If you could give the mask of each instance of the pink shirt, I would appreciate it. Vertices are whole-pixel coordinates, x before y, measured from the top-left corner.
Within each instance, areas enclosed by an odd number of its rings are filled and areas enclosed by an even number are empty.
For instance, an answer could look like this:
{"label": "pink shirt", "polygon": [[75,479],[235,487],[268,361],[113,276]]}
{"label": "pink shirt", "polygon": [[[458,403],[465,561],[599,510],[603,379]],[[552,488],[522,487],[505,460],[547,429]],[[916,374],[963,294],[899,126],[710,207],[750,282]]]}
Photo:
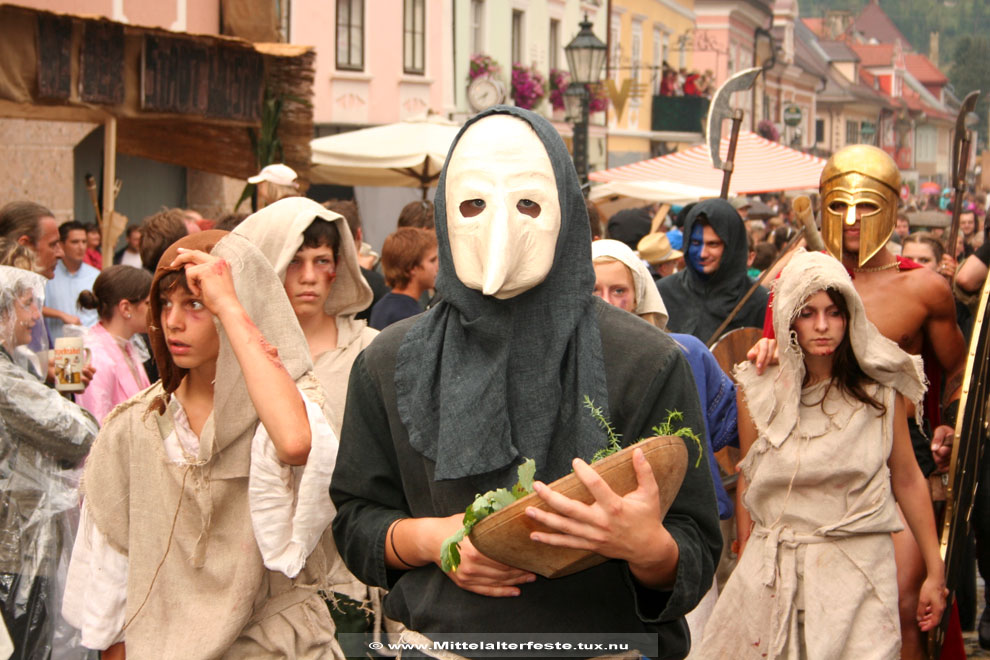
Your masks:
{"label": "pink shirt", "polygon": [[[84,345],[92,350],[92,364],[95,368],[94,378],[84,392],[76,395],[76,403],[90,411],[101,424],[106,416],[113,408],[149,386],[149,380],[136,350],[130,342],[124,342],[123,346],[99,322],[88,330],[84,338]],[[125,352],[131,361],[130,365],[125,357]]]}

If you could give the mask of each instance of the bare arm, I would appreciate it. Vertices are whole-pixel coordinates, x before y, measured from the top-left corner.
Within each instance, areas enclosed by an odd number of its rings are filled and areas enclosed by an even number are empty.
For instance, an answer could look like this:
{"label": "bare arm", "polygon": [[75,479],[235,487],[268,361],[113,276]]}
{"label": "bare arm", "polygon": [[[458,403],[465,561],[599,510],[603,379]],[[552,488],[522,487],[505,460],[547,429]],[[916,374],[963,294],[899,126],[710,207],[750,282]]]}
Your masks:
{"label": "bare arm", "polygon": [[979,259],[972,256],[962,263],[956,273],[955,280],[956,284],[964,291],[973,293],[981,290],[988,274],[988,266]]}
{"label": "bare arm", "polygon": [[[738,476],[736,484],[736,509],[735,513],[736,519],[738,554],[742,554],[751,532],[753,523],[749,513],[742,500],[747,487],[746,479],[737,465],[736,471]],[[757,431],[750,415],[741,386],[737,390],[738,430],[740,449],[740,461],[746,456],[757,436]]]}
{"label": "bare arm", "polygon": [[[945,386],[942,400],[943,406],[960,398],[965,363],[966,349],[964,340],[956,319],[954,298],[948,285],[944,279],[937,277],[926,277],[918,292],[930,310],[924,325],[924,331],[928,340],[945,375]],[[944,424],[934,429],[932,439],[932,453],[939,470],[947,469],[951,452],[952,438],[954,430],[951,426]]]}
{"label": "bare arm", "polygon": [[942,277],[927,277],[924,286],[919,292],[925,301],[929,311],[924,326],[926,336],[946,377],[946,384],[953,385],[952,391],[946,390],[945,401],[951,401],[959,398],[961,382],[957,382],[965,366],[966,347],[961,331],[958,327],[955,310],[955,303],[950,288]]}
{"label": "bare arm", "polygon": [[67,313],[50,307],[42,307],[42,314],[44,318],[54,318],[62,321],[63,323],[71,325],[80,325],[80,319],[76,316]]}
{"label": "bare arm", "polygon": [[229,265],[226,261],[199,251],[181,251],[172,265],[185,265],[187,281],[193,294],[201,298],[203,303],[221,322],[243,372],[249,395],[275,447],[279,460],[289,465],[305,465],[312,440],[304,402],[294,381],[279,359],[277,349],[269,344],[245,311],[235,293]]}
{"label": "bare arm", "polygon": [[903,395],[897,394],[894,413],[894,433],[892,450],[888,462],[893,493],[917,542],[926,566],[927,576],[922,586],[917,616],[921,630],[929,630],[940,621],[945,605],[944,565],[940,553],[933,512],[927,485],[914,456],[907,423],[906,406]]}

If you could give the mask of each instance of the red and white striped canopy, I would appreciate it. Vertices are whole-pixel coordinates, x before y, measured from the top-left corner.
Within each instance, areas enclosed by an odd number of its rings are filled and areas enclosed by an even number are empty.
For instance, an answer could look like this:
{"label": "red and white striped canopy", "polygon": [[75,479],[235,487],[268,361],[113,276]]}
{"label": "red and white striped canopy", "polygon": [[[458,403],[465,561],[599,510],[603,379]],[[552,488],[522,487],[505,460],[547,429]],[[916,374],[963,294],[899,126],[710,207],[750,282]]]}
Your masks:
{"label": "red and white striped canopy", "polygon": [[[750,131],[740,131],[730,189],[730,195],[750,194],[786,190],[818,189],[821,172],[827,161],[765,139]],[[684,151],[588,174],[591,180],[603,182],[671,182],[714,190],[716,195],[721,187],[723,172],[713,167],[707,143]],[[728,136],[721,139],[720,154],[725,161],[729,142]]]}

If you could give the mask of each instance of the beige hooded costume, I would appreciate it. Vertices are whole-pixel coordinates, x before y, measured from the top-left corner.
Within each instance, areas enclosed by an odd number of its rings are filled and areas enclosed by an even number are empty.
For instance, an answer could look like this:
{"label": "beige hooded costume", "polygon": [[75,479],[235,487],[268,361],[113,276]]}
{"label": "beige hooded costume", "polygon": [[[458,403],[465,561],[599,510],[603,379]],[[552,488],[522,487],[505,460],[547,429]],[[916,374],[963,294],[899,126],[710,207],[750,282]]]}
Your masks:
{"label": "beige hooded costume", "polygon": [[[242,237],[211,230],[190,236],[173,245],[162,257],[151,291],[151,340],[163,379],[116,409],[107,418],[87,462],[84,480],[85,506],[65,596],[65,617],[82,630],[85,645],[101,649],[122,638],[129,658],[322,658],[343,656],[333,637],[334,626],[323,598],[329,563],[322,540],[333,511],[326,491],[336,454],[336,439],[326,421],[323,391],[313,373],[308,348],[282,287],[262,255]],[[307,466],[294,469],[279,463],[250,398],[241,370],[223,328],[218,324],[219,340],[213,412],[198,437],[192,434],[178,400],[171,396],[186,373],[171,361],[159,324],[160,310],[158,284],[180,247],[203,250],[230,262],[237,296],[265,338],[279,350],[279,358],[304,395],[313,439]],[[260,525],[257,494],[280,489],[284,492],[265,502],[270,524]]]}
{"label": "beige hooded costume", "polygon": [[652,277],[642,259],[626,244],[612,239],[601,239],[592,242],[592,259],[594,263],[602,263],[610,260],[623,263],[631,273],[635,289],[636,308],[631,312],[652,323],[662,330],[666,328],[669,315]]}
{"label": "beige hooded costume", "polygon": [[373,293],[361,274],[353,239],[345,219],[310,199],[299,197],[290,197],[274,203],[250,216],[235,229],[234,233],[244,236],[260,250],[271,264],[279,279],[284,283],[288,265],[303,244],[303,232],[315,221],[335,222],[340,236],[336,275],[324,312],[335,319],[338,333],[336,349],[313,357],[315,372],[326,392],[331,415],[330,422],[335,432],[339,434],[342,422],[349,374],[354,360],[378,333],[362,320],[356,320],[353,316],[371,305]]}
{"label": "beige hooded costume", "polygon": [[[759,375],[748,361],[737,366],[735,373],[759,436],[741,464],[748,486],[743,499],[755,525],[740,561],[724,590],[709,621],[698,658],[897,658],[900,645],[897,589],[891,532],[902,529],[891,490],[888,462],[893,442],[893,419],[897,392],[919,408],[926,387],[920,357],[909,355],[879,333],[870,321],[843,265],[827,254],[799,252],[784,269],[774,288],[774,330],[781,339],[780,364]],[[827,288],[837,290],[846,300],[850,316],[846,329],[858,363],[871,381],[863,385],[867,393],[887,407],[884,413],[844,394],[827,380],[801,389],[805,374],[804,356],[791,325],[810,295]]]}

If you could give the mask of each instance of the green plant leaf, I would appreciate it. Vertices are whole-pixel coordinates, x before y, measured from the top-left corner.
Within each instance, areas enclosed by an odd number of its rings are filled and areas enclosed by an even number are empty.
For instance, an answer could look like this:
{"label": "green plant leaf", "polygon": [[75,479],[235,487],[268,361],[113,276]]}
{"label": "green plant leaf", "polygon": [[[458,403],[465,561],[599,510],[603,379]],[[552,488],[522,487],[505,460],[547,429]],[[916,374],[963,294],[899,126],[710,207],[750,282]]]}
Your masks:
{"label": "green plant leaf", "polygon": [[535,476],[536,467],[535,460],[530,458],[525,460],[518,468],[517,472],[518,476],[518,481],[512,490],[513,494],[517,500],[533,492],[533,483]]}
{"label": "green plant leaf", "polygon": [[501,488],[476,496],[475,500],[466,508],[461,529],[443,542],[441,549],[441,567],[444,572],[456,571],[460,562],[459,543],[470,533],[474,526],[488,515],[507,506],[526,494],[532,492],[532,484],[536,469],[535,460],[526,458],[517,471],[519,480],[511,489]]}

